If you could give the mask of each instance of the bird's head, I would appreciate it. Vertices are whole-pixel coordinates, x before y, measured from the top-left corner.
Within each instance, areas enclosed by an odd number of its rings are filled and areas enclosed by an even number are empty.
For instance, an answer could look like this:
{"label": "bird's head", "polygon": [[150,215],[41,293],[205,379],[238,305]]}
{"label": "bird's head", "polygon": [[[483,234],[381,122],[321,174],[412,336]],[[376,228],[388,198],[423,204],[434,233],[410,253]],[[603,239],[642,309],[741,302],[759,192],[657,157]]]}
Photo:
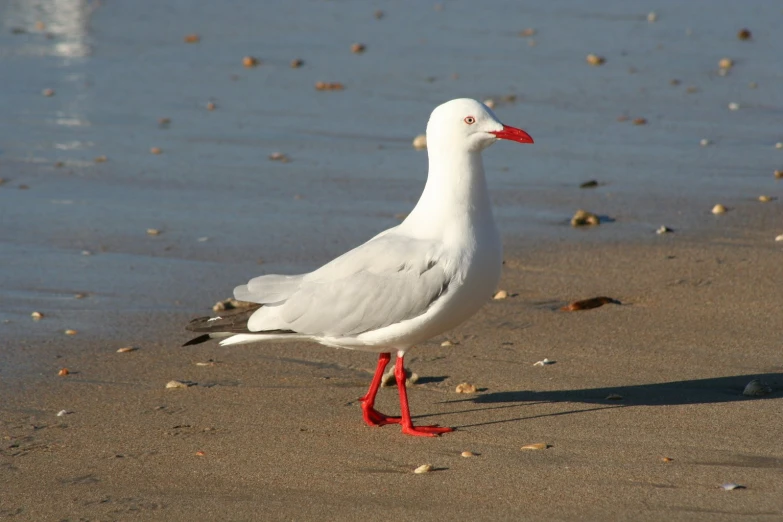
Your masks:
{"label": "bird's head", "polygon": [[533,139],[523,130],[502,124],[492,111],[484,104],[472,99],[463,98],[449,101],[435,108],[430,117],[427,127],[427,140],[428,148],[437,147],[444,147],[451,148],[458,147],[471,152],[479,152],[499,139],[503,139],[525,143],[533,143]]}

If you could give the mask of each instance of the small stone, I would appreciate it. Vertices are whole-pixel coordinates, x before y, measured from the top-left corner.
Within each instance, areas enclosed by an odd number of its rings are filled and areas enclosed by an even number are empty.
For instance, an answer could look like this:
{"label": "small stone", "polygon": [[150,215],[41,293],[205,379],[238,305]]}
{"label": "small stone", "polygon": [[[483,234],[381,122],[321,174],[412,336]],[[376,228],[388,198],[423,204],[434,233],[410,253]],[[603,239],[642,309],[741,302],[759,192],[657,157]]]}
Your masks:
{"label": "small stone", "polygon": [[195,33],[191,33],[193,34],[189,34],[184,37],[184,42],[187,43],[196,43],[200,42],[200,36]]}
{"label": "small stone", "polygon": [[553,447],[549,444],[545,443],[531,443],[533,444],[528,444],[521,447],[520,449],[523,450],[544,450]]}
{"label": "small stone", "polygon": [[446,340],[439,345],[442,347],[449,347],[454,346],[454,343],[448,340]]}
{"label": "small stone", "polygon": [[74,298],[77,299],[82,299],[87,297],[87,294],[83,293],[76,293],[78,294],[74,294]]}
{"label": "small stone", "polygon": [[623,400],[623,396],[616,394],[612,393],[614,394],[610,394],[605,397],[606,400],[612,400],[616,401]]}
{"label": "small stone", "polygon": [[758,88],[758,84],[759,83],[751,81],[753,82],[749,82],[748,87],[752,89],[754,89]]}
{"label": "small stone", "polygon": [[775,240],[776,242],[780,242],[783,241],[783,234],[776,236]]}
{"label": "small stone", "polygon": [[742,393],[745,396],[749,396],[754,397],[763,396],[767,395],[772,392],[771,387],[762,382],[760,379],[753,379],[747,384]]}
{"label": "small stone", "polygon": [[171,119],[166,117],[163,117],[158,119],[158,123],[159,127],[163,128],[167,128],[171,123]]}
{"label": "small stone", "polygon": [[677,79],[673,79],[668,83],[673,86],[677,86],[681,84],[681,80]]}
{"label": "small stone", "polygon": [[673,460],[673,459],[669,457],[662,457],[661,460],[662,462],[666,462],[666,463],[674,461]]}
{"label": "small stone", "polygon": [[245,56],[242,61],[244,67],[249,68],[255,67],[259,65],[260,61],[256,58],[252,56]]}
{"label": "small stone", "polygon": [[673,229],[670,228],[666,226],[663,225],[657,229],[656,230],[656,234],[660,235],[673,232]]}
{"label": "small stone", "polygon": [[381,10],[376,10],[374,13],[374,17],[379,20],[383,18],[385,13]]}
{"label": "small stone", "polygon": [[271,161],[278,161],[282,163],[288,163],[290,160],[288,156],[282,153],[278,152],[274,152],[267,158]]}
{"label": "small stone", "polygon": [[76,330],[72,329],[67,329],[64,331],[65,335],[76,335],[78,332]]}
{"label": "small stone", "polygon": [[493,297],[494,300],[500,300],[508,298],[509,296],[508,292],[505,290],[499,290]]}
{"label": "small stone", "polygon": [[695,86],[688,86],[686,89],[686,93],[691,94],[699,92],[699,88]]}
{"label": "small stone", "polygon": [[590,188],[594,188],[599,186],[599,184],[597,180],[591,180],[584,182],[579,185],[579,188],[585,189]]}
{"label": "small stone", "polygon": [[724,205],[720,204],[716,204],[713,208],[711,212],[714,214],[722,214],[727,212],[727,208]]}
{"label": "small stone", "polygon": [[593,66],[598,66],[603,65],[606,61],[604,57],[594,54],[593,55],[592,53],[587,55],[586,59],[587,63]]}
{"label": "small stone", "polygon": [[737,32],[737,38],[744,41],[752,39],[752,35],[751,31],[746,28],[744,28]]}
{"label": "small stone", "polygon": [[216,105],[215,103],[211,101],[206,104],[206,109],[209,111],[214,111],[216,107]]}
{"label": "small stone", "polygon": [[775,170],[773,173],[774,177],[777,179],[783,179],[783,170]]}
{"label": "small stone", "polygon": [[757,199],[761,202],[769,202],[774,200],[777,199],[773,197],[768,195],[760,195]]}
{"label": "small stone", "polygon": [[357,54],[363,53],[366,49],[366,45],[359,43],[355,43],[351,45],[351,52]]}
{"label": "small stone", "polygon": [[699,146],[705,147],[710,146],[712,142],[708,139],[704,138],[705,139],[701,139],[699,143],[701,145]]}
{"label": "small stone", "polygon": [[575,227],[584,226],[595,226],[600,225],[600,220],[597,215],[584,210],[579,209],[571,219],[571,225]]}
{"label": "small stone", "polygon": [[543,360],[538,361],[532,365],[537,366],[542,366],[551,365],[556,363],[556,361],[550,360],[548,358],[544,358]]}
{"label": "small stone", "polygon": [[424,464],[414,469],[413,473],[418,474],[423,474],[431,472],[433,470],[433,466],[429,464]]}
{"label": "small stone", "polygon": [[158,155],[162,153],[162,149],[158,147],[153,147],[150,149],[150,153],[156,155]]}
{"label": "small stone", "polygon": [[305,62],[301,59],[295,59],[290,62],[290,67],[293,68],[299,68],[303,66]]}
{"label": "small stone", "polygon": [[207,454],[203,451],[199,450],[200,451],[196,451],[195,454],[197,456],[204,456]]}
{"label": "small stone", "polygon": [[527,28],[522,31],[519,34],[520,37],[530,37],[534,36],[537,32],[537,30],[533,28]]}
{"label": "small stone", "polygon": [[43,318],[45,316],[41,312],[35,311],[31,313],[31,316],[33,320],[37,321]]}
{"label": "small stone", "polygon": [[74,413],[72,411],[64,410],[60,410],[56,415],[56,416],[61,417]]}
{"label": "small stone", "polygon": [[736,111],[740,109],[740,105],[739,104],[735,102],[732,102],[728,104],[728,109],[734,111]]}
{"label": "small stone", "polygon": [[50,88],[43,89],[42,94],[42,95],[46,97],[50,97],[54,96],[55,92],[55,90]]}
{"label": "small stone", "polygon": [[469,451],[462,451],[460,455],[465,458],[470,458],[475,456],[477,455],[473,452]]}
{"label": "small stone", "polygon": [[718,64],[720,69],[729,69],[733,67],[734,63],[733,59],[727,58],[723,58],[721,59],[720,59]]}
{"label": "small stone", "polygon": [[496,107],[496,101],[490,98],[483,101],[483,104],[488,107],[488,108],[493,109]]}
{"label": "small stone", "polygon": [[183,388],[187,388],[192,385],[191,383],[180,381],[175,380],[171,380],[166,384],[165,388],[168,389]]}
{"label": "small stone", "polygon": [[153,236],[157,236],[161,234],[161,230],[153,228],[148,228],[146,231],[147,235]]}
{"label": "small stone", "polygon": [[778,149],[783,149],[783,142],[778,142],[775,144],[775,148]]}
{"label": "small stone", "polygon": [[426,136],[425,134],[420,134],[415,137],[412,143],[413,147],[418,150],[426,149],[427,145],[427,141]]}
{"label": "small stone", "polygon": [[456,386],[455,392],[459,394],[474,394],[478,392],[477,387],[473,384],[468,383],[464,382],[466,383],[461,383]]}
{"label": "small stone", "polygon": [[644,118],[635,118],[632,123],[635,125],[643,125],[647,124],[647,120]]}
{"label": "small stone", "polygon": [[742,485],[740,485],[736,483],[727,483],[720,486],[723,489],[729,491],[739,489],[746,489],[746,487]]}
{"label": "small stone", "polygon": [[315,84],[316,90],[321,91],[328,91],[343,90],[345,86],[341,83],[337,82],[324,82],[320,81]]}
{"label": "small stone", "polygon": [[128,346],[126,347],[118,348],[117,353],[127,353],[132,352],[138,350],[138,347],[132,346]]}
{"label": "small stone", "polygon": [[647,21],[651,23],[653,23],[657,21],[658,17],[656,13],[654,12],[650,12],[647,16]]}
{"label": "small stone", "polygon": [[104,154],[103,156],[99,156],[94,158],[94,162],[97,163],[103,163],[107,161],[108,160],[106,156]]}
{"label": "small stone", "polygon": [[58,373],[58,376],[66,376],[70,374],[70,370],[69,372],[68,368],[61,368]]}

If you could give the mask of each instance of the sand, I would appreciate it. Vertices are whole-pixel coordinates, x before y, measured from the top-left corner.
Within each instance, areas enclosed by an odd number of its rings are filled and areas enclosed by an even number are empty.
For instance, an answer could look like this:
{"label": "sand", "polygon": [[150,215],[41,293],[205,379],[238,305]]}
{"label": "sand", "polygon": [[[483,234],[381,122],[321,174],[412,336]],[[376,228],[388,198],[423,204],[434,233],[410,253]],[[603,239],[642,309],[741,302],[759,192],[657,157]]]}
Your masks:
{"label": "sand", "polygon": [[[357,400],[369,383],[375,356],[306,344],[263,345],[227,349],[210,344],[178,349],[187,315],[146,316],[128,313],[128,321],[142,324],[134,353],[115,353],[123,345],[114,338],[86,340],[77,352],[58,342],[23,344],[40,355],[39,375],[2,385],[2,514],[16,520],[246,520],[363,519],[385,515],[401,520],[454,518],[484,520],[779,520],[783,515],[780,438],[783,367],[780,345],[783,270],[779,250],[753,239],[684,240],[664,236],[635,244],[550,244],[508,252],[501,286],[515,296],[490,303],[463,327],[410,352],[407,366],[422,377],[409,393],[416,421],[453,426],[457,431],[435,439],[405,437],[396,426],[365,427]],[[599,295],[614,297],[623,303],[580,312],[558,311],[567,301]],[[765,397],[743,397],[743,386],[756,377],[773,388]],[[380,410],[396,412],[396,388],[381,389]],[[473,396],[454,393],[458,382],[475,383],[481,391]],[[196,383],[185,389],[165,389],[171,379]],[[542,442],[552,446],[545,450],[523,452],[522,445]],[[412,470],[428,462],[435,470],[418,476]],[[727,492],[719,486],[734,482],[747,488]],[[543,367],[533,365],[544,357],[557,362]],[[71,369],[67,378],[56,375],[61,366]],[[459,456],[462,450],[478,454],[470,459]]]}

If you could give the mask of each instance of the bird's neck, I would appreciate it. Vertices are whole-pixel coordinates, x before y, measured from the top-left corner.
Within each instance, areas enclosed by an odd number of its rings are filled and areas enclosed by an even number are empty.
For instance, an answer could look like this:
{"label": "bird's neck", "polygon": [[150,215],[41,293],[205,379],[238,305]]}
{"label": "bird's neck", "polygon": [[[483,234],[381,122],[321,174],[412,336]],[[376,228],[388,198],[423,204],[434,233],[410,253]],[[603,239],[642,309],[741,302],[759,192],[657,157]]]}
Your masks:
{"label": "bird's neck", "polygon": [[486,226],[495,228],[489,196],[486,184],[481,152],[456,151],[448,148],[432,148],[428,150],[429,160],[429,172],[424,190],[416,206],[403,224],[417,235],[424,236],[441,236],[448,228]]}

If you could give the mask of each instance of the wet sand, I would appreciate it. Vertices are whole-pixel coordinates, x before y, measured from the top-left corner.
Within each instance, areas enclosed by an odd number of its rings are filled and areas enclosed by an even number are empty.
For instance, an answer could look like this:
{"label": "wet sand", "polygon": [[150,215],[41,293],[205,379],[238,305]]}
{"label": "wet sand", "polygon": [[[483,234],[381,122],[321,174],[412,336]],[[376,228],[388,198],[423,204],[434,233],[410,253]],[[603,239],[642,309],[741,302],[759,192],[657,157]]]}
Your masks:
{"label": "wet sand", "polygon": [[[0,126],[0,348],[0,516],[15,520],[356,520],[385,515],[403,520],[457,517],[481,520],[780,520],[783,516],[783,455],[779,442],[783,388],[783,265],[780,261],[783,212],[779,199],[760,204],[759,194],[781,197],[780,115],[778,3],[758,2],[753,10],[733,2],[658,2],[656,23],[646,21],[646,2],[607,2],[590,9],[555,3],[537,7],[498,2],[478,13],[470,2],[390,7],[379,21],[365,5],[323,3],[275,4],[114,2],[12,0],[3,6],[0,63],[11,81],[4,93],[9,113]],[[410,352],[407,365],[422,378],[409,392],[416,420],[457,427],[457,432],[432,440],[403,437],[396,427],[364,427],[357,401],[369,384],[375,356],[300,343],[221,348],[212,343],[184,349],[184,324],[252,275],[309,270],[399,221],[394,215],[410,211],[424,183],[425,157],[409,145],[436,103],[465,95],[498,100],[497,115],[534,135],[535,147],[498,144],[485,154],[489,184],[506,247],[503,287],[514,297],[490,303],[464,326]],[[568,301],[604,295],[623,303],[580,312],[558,311]],[[573,230],[567,222],[577,207],[602,215],[600,227]],[[756,377],[772,388],[766,397],[744,397],[741,390]],[[381,391],[379,410],[397,411],[396,389]],[[315,92],[315,81],[344,81],[342,92]],[[240,66],[244,55],[258,55],[263,65],[251,70]],[[608,58],[601,68],[584,63],[588,51]],[[478,385],[475,396],[454,393],[461,381]],[[723,56],[737,62],[725,77],[716,68]],[[616,121],[622,115],[647,118],[646,126]],[[187,389],[165,389],[172,379],[196,383]],[[269,153],[287,153],[291,163],[269,162]],[[735,38],[743,25],[754,31],[750,42]],[[552,445],[544,451],[521,451],[530,442]],[[436,470],[419,476],[411,470],[427,462]],[[724,216],[709,213],[716,202],[730,207]],[[357,40],[368,46],[361,56],[349,51]],[[184,35],[199,32],[199,44],[185,44]],[[726,492],[718,486],[733,482],[747,488]],[[518,32],[535,26],[534,44]],[[601,182],[595,189],[578,188],[588,178]],[[655,235],[662,224],[674,228],[674,234]],[[287,65],[296,57],[306,62],[299,70]]]}

